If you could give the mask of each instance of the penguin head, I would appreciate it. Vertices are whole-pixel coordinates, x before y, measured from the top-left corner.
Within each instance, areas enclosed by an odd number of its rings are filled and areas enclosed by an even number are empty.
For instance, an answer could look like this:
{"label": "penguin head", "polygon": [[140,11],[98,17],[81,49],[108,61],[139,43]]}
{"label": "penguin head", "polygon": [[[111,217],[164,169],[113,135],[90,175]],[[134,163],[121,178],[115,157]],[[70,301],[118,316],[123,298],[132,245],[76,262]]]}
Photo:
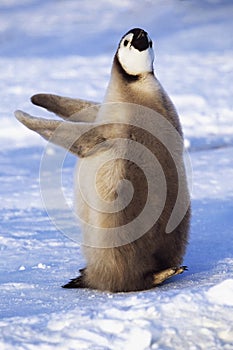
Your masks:
{"label": "penguin head", "polygon": [[149,72],[153,72],[153,65],[154,55],[152,47],[152,41],[149,36],[147,32],[142,29],[138,28],[134,28],[127,32],[122,38],[119,44],[117,52],[117,57],[120,64],[124,71],[128,74],[133,76],[137,76],[141,74]]}

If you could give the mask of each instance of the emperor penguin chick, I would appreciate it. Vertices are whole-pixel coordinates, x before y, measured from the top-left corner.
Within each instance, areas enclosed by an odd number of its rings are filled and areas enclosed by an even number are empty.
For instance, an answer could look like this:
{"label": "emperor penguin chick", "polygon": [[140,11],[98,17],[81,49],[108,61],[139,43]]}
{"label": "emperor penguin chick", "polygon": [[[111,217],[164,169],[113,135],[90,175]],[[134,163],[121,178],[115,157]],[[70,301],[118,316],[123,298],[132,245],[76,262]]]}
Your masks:
{"label": "emperor penguin chick", "polygon": [[[95,203],[100,211],[94,211],[79,198],[83,197],[79,193],[77,199],[79,211],[87,221],[90,217],[87,227],[83,225],[84,234],[90,230],[89,234],[94,236],[94,243],[86,244],[83,249],[87,262],[87,267],[81,271],[81,275],[64,286],[65,288],[86,287],[116,292],[148,289],[161,283],[169,277],[183,272],[187,267],[180,267],[185,252],[188,236],[190,212],[189,205],[189,198],[182,156],[182,145],[175,165],[167,149],[144,128],[135,126],[137,115],[140,120],[139,125],[149,124],[149,109],[159,113],[160,117],[165,119],[177,132],[182,140],[182,132],[178,116],[172,103],[154,75],[153,66],[154,55],[152,45],[152,41],[147,33],[138,27],[126,33],[121,40],[114,58],[111,72],[111,76],[103,104],[96,118],[96,122],[121,123],[117,127],[122,138],[127,138],[128,142],[122,146],[124,153],[119,155],[119,143],[116,150],[113,144],[110,150],[96,154],[98,164],[105,163],[96,179],[96,186],[99,196],[110,202],[116,198],[123,201],[124,189],[119,189],[119,183],[123,178],[129,180],[133,185],[135,193],[129,205],[116,213],[105,213],[96,197]],[[151,217],[156,216],[157,206],[161,205],[156,188],[151,190],[152,201],[146,216],[133,227],[132,239],[126,227],[138,215],[142,212],[148,196],[148,189],[141,171],[131,158],[139,158],[143,156],[135,150],[134,155],[130,154],[128,158],[126,148],[130,147],[130,139],[149,148],[161,164],[166,177],[167,191],[163,210],[157,219],[147,231],[143,232],[144,226],[147,226],[147,215]],[[180,183],[183,202],[181,208],[183,215],[179,223],[170,233],[166,233],[166,227],[177,199],[178,189],[177,166],[181,168],[182,178]],[[110,231],[113,227],[119,230],[116,235],[123,237],[122,241],[112,245],[107,243],[110,232],[102,234],[102,228]],[[147,167],[153,182],[158,179],[148,161]],[[92,169],[93,159],[85,158],[89,163],[88,169]],[[95,227],[94,231],[88,227],[90,223]],[[157,128],[155,119],[151,128]],[[109,159],[115,158],[110,161],[106,155],[110,151]],[[138,235],[140,230],[144,234]]]}
{"label": "emperor penguin chick", "polygon": [[[71,99],[49,94],[39,94],[32,97],[32,102],[53,111],[64,119],[77,111],[83,110],[81,118],[72,117],[69,121],[54,121],[32,117],[22,112],[16,112],[16,117],[29,128],[37,132],[44,138],[49,139],[60,125],[64,125],[64,131],[49,140],[64,147],[81,158],[77,170],[75,192],[76,209],[81,221],[83,236],[83,251],[88,265],[80,271],[80,275],[62,287],[67,288],[89,288],[115,292],[137,291],[152,288],[169,278],[186,270],[186,266],[181,266],[187,245],[190,219],[190,200],[183,158],[183,139],[181,126],[174,106],[154,74],[153,65],[154,56],[152,40],[144,29],[134,28],[122,37],[113,61],[110,80],[102,106],[93,103],[93,112],[87,112],[92,103],[88,101]],[[67,141],[74,132],[77,140],[71,144]]]}

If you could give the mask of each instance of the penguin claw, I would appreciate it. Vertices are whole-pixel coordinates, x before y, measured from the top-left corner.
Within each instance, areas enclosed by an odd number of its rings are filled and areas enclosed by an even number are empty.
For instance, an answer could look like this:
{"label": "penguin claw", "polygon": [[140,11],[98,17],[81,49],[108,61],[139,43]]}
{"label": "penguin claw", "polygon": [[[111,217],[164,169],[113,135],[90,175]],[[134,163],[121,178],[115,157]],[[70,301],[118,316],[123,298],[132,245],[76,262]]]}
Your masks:
{"label": "penguin claw", "polygon": [[188,271],[188,266],[182,266],[183,270],[184,271]]}

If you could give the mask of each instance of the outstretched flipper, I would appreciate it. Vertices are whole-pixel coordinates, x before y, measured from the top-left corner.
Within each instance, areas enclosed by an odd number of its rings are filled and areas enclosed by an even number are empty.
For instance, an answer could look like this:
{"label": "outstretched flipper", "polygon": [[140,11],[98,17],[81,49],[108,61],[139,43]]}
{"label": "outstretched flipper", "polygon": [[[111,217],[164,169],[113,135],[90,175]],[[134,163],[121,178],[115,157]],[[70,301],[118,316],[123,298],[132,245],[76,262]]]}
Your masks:
{"label": "outstretched flipper", "polygon": [[172,267],[159,272],[153,275],[153,285],[155,286],[160,284],[169,278],[182,273],[186,270],[188,270],[187,266],[183,266],[179,267]]}
{"label": "outstretched flipper", "polygon": [[[35,95],[31,97],[31,102],[36,105],[47,109],[47,110],[56,114],[64,119],[69,119],[69,121],[80,122],[94,122],[99,109],[99,105],[94,102],[81,99],[77,99],[71,98],[50,94],[41,93]],[[81,111],[88,108],[88,110],[83,114]]]}
{"label": "outstretched flipper", "polygon": [[34,117],[22,111],[15,111],[15,117],[23,124],[30,129],[38,133],[45,139],[68,150],[76,155],[80,157],[86,157],[99,150],[102,146],[106,148],[106,143],[102,144],[105,141],[111,138],[120,137],[122,133],[121,128],[117,123],[114,127],[113,124],[82,123],[79,123],[67,121],[60,121]]}
{"label": "outstretched flipper", "polygon": [[23,124],[30,129],[40,134],[43,138],[68,150],[76,155],[80,157],[84,157],[99,143],[102,141],[101,135],[101,124],[97,130],[96,125],[91,123],[84,123],[66,122],[41,118],[34,117],[22,111],[15,111],[15,117]]}

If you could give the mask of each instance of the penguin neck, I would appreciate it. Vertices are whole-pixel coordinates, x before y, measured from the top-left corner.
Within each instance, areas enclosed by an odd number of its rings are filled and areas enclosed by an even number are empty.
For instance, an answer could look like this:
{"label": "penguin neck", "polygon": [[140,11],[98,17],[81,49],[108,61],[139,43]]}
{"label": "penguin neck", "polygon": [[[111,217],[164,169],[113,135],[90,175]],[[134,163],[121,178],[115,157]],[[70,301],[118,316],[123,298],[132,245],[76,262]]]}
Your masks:
{"label": "penguin neck", "polygon": [[[119,67],[120,63],[116,61],[116,56],[115,56],[112,67],[111,76],[106,93],[104,98],[103,105],[106,106],[109,104],[119,102],[136,104],[150,108],[164,116],[176,129],[182,135],[180,124],[178,118],[177,113],[171,101],[153,72],[144,73],[136,80],[130,80],[125,79],[125,73],[122,74],[122,66]],[[106,117],[107,121],[110,118],[115,121],[123,117],[117,113],[112,115],[111,104],[109,108],[101,109],[99,116],[100,120]]]}
{"label": "penguin neck", "polygon": [[113,62],[111,73],[111,77],[109,83],[104,100],[104,102],[126,102],[137,103],[141,100],[140,96],[141,92],[145,98],[149,94],[151,98],[151,93],[156,90],[156,82],[157,80],[154,75],[154,71],[150,72],[143,73],[139,75],[131,75],[126,72],[122,67],[118,59],[117,55],[115,55]]}

